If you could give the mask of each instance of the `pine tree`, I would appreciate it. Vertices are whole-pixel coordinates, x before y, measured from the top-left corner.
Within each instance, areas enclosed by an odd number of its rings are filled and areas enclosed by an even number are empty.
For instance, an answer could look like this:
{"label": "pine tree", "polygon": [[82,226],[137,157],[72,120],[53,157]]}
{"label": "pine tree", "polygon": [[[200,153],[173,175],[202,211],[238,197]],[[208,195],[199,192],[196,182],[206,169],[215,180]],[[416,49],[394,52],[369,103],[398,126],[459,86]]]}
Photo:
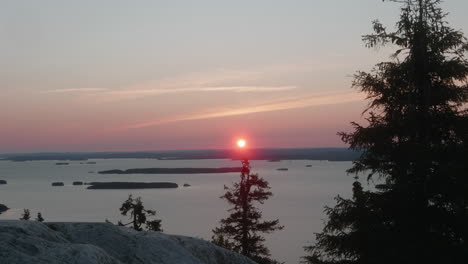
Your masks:
{"label": "pine tree", "polygon": [[44,221],[44,217],[43,219],[41,212],[38,212],[37,216],[36,221],[43,222]]}
{"label": "pine tree", "polygon": [[378,20],[373,22],[374,34],[362,37],[368,47],[378,47],[390,44],[397,46],[398,50],[393,54],[390,61],[377,64],[371,73],[357,72],[353,85],[367,94],[370,101],[366,127],[353,122],[355,130],[351,133],[340,133],[343,140],[354,150],[362,151],[362,155],[348,172],[357,175],[368,174],[367,181],[370,186],[369,190],[364,190],[358,180],[354,183],[352,199],[345,199],[338,196],[336,205],[325,209],[328,219],[322,232],[316,235],[316,244],[305,248],[310,254],[303,259],[309,263],[456,263],[467,263],[468,259],[468,109],[468,62],[465,57],[468,47],[467,41],[461,32],[450,28],[445,21],[446,14],[440,9],[440,0],[405,0],[395,32],[388,32]]}
{"label": "pine tree", "polygon": [[268,248],[264,244],[265,239],[260,233],[270,233],[276,230],[280,230],[284,227],[279,224],[279,219],[268,221],[262,220],[262,213],[253,204],[258,203],[263,204],[265,200],[272,196],[268,182],[256,174],[252,174],[249,160],[242,160],[242,169],[239,182],[235,182],[232,187],[225,186],[226,193],[221,198],[225,200],[232,206],[228,211],[231,214],[226,218],[219,221],[221,225],[213,230],[212,242],[222,247],[232,250],[250,258],[259,263],[278,263],[269,257],[270,255]]}
{"label": "pine tree", "polygon": [[24,209],[23,213],[20,219],[21,220],[29,220],[31,218],[30,214],[30,210],[28,209]]}
{"label": "pine tree", "polygon": [[119,220],[118,225],[123,226],[132,225],[133,229],[139,231],[143,231],[142,225],[145,224],[147,230],[153,231],[157,231],[162,232],[161,225],[161,220],[155,219],[157,220],[148,220],[146,216],[155,216],[157,211],[145,209],[141,200],[141,197],[133,198],[131,193],[128,198],[122,205],[120,209],[122,215],[127,216],[128,213],[130,213],[130,218],[131,222],[124,224]]}

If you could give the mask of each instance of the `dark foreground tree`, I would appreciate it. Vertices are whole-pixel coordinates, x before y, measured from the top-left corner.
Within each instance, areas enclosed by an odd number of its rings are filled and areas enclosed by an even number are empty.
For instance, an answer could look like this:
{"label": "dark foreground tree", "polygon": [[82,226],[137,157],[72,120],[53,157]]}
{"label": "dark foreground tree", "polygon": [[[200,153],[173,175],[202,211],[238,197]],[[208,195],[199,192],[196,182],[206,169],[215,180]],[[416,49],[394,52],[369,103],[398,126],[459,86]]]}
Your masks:
{"label": "dark foreground tree", "polygon": [[30,220],[31,216],[30,215],[30,210],[28,209],[24,209],[23,213],[20,219],[21,220]]}
{"label": "dark foreground tree", "polygon": [[252,174],[250,164],[248,160],[242,160],[242,169],[239,182],[235,182],[232,187],[225,186],[226,193],[221,198],[226,200],[232,207],[227,211],[231,214],[226,218],[219,221],[221,225],[213,230],[212,242],[222,247],[232,250],[250,258],[259,263],[278,263],[271,259],[269,251],[264,244],[265,239],[261,233],[270,233],[276,230],[280,230],[284,227],[279,224],[279,220],[266,221],[262,219],[262,213],[255,205],[255,203],[263,204],[272,194],[269,190],[270,188],[268,182],[256,174]]}
{"label": "dark foreground tree", "polygon": [[123,203],[120,209],[122,215],[127,216],[129,213],[131,222],[124,224],[119,221],[119,225],[123,226],[132,225],[133,229],[139,231],[143,231],[142,225],[145,224],[147,230],[153,231],[157,231],[162,232],[161,225],[161,220],[156,219],[154,220],[148,220],[147,217],[156,215],[156,211],[150,210],[145,209],[141,200],[141,197],[133,198],[132,195],[129,195],[128,199]]}
{"label": "dark foreground tree", "polygon": [[37,216],[36,221],[43,222],[44,221],[44,217],[43,219],[41,212],[38,212]]}
{"label": "dark foreground tree", "polygon": [[367,47],[376,47],[390,44],[399,47],[389,62],[379,63],[370,73],[360,72],[355,75],[354,86],[367,93],[370,104],[368,110],[368,126],[353,123],[355,130],[351,133],[341,133],[343,141],[350,144],[351,149],[362,151],[362,155],[348,172],[357,175],[366,174],[370,190],[364,190],[358,181],[354,182],[352,199],[336,198],[337,205],[325,209],[328,219],[322,232],[316,235],[316,244],[306,248],[309,254],[304,261],[311,263],[361,263],[413,263],[468,263],[468,81],[468,63],[464,56],[468,50],[468,45],[462,33],[449,27],[445,20],[446,15],[440,8],[440,0],[404,0],[401,14],[395,32],[388,32],[378,21],[374,22],[374,34],[363,37]]}

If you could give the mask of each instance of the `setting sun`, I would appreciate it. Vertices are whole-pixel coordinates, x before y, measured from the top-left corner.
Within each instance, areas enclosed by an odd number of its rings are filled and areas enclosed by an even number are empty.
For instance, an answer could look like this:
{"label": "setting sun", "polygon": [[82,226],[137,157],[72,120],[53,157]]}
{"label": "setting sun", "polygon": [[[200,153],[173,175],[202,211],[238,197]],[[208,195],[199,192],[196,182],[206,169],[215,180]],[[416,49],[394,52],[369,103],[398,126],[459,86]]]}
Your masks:
{"label": "setting sun", "polygon": [[246,141],[243,139],[239,139],[237,142],[237,146],[240,148],[242,148],[246,146]]}

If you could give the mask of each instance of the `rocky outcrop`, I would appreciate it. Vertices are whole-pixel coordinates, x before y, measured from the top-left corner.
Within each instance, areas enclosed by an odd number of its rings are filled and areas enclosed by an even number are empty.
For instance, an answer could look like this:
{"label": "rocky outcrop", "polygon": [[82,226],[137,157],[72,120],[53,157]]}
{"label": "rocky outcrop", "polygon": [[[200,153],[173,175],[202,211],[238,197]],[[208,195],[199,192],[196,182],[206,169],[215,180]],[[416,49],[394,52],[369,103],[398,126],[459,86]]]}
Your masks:
{"label": "rocky outcrop", "polygon": [[10,221],[0,221],[0,263],[20,264],[82,264],[154,264],[158,263],[215,264],[255,264],[250,259],[235,253],[216,246],[204,240],[155,232],[138,232],[128,228],[118,226],[108,223],[42,223],[34,221],[24,221],[12,220]]}
{"label": "rocky outcrop", "polygon": [[7,181],[5,180],[0,180],[0,184],[7,184]]}

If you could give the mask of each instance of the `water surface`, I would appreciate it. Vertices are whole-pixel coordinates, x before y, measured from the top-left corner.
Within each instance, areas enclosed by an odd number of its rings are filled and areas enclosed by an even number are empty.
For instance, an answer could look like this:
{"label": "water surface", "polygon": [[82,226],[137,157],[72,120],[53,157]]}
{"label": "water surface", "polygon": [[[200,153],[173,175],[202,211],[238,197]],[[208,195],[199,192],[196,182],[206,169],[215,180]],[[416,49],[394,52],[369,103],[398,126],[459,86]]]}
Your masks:
{"label": "water surface", "polygon": [[[39,210],[47,221],[75,221],[102,222],[107,219],[113,222],[120,220],[126,223],[127,219],[119,214],[119,207],[130,193],[141,197],[146,208],[156,210],[158,218],[162,219],[162,227],[166,233],[192,236],[207,239],[211,238],[211,230],[217,226],[219,220],[227,215],[227,203],[219,198],[223,193],[223,187],[239,179],[239,173],[207,174],[134,174],[106,175],[95,173],[100,170],[160,167],[170,168],[183,167],[233,167],[240,166],[240,161],[224,160],[167,160],[145,159],[95,159],[96,164],[88,164],[82,161],[70,161],[68,165],[55,165],[56,161],[32,161],[22,162],[0,161],[0,178],[8,181],[8,185],[0,185],[0,203],[5,204],[12,209],[1,215],[0,219],[16,219],[20,217],[24,207],[30,209],[34,217]],[[267,237],[267,243],[274,258],[287,263],[298,263],[300,256],[304,255],[303,247],[314,239],[313,233],[321,231],[324,217],[323,206],[333,204],[334,195],[350,196],[352,177],[345,174],[345,170],[351,166],[351,162],[340,162],[289,160],[279,162],[257,161],[251,162],[252,170],[269,181],[274,196],[260,206],[266,219],[278,219],[285,228]],[[179,189],[111,190],[87,190],[85,186],[73,186],[72,181],[141,181],[146,182],[165,181],[179,183]],[[65,187],[52,187],[51,182],[60,181],[65,183]],[[277,171],[276,168],[288,168],[288,171]],[[192,187],[181,187],[186,182]]]}

